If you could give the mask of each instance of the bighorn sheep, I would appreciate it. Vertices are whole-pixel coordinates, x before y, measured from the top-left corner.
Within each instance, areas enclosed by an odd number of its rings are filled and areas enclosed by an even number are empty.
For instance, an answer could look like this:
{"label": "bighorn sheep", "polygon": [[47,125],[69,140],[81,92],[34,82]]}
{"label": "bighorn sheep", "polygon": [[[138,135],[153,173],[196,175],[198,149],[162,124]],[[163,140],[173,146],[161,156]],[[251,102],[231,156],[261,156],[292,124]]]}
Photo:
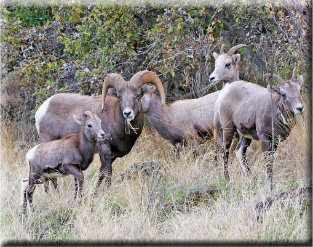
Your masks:
{"label": "bighorn sheep", "polygon": [[[240,54],[234,54],[237,50],[241,48],[247,46],[244,44],[240,44],[233,47],[226,53],[224,51],[224,43],[220,50],[220,55],[214,52],[213,55],[215,59],[215,69],[209,77],[210,83],[219,82],[223,82],[223,87],[225,83],[231,83],[240,80],[239,76],[240,68],[239,64],[241,56]],[[214,128],[214,142],[222,149],[222,139],[219,134],[218,136],[217,129]],[[214,120],[216,126],[220,125],[219,121],[219,117],[215,108],[214,110],[215,114],[214,115]],[[237,134],[233,142],[233,147],[235,147],[238,139]]]}
{"label": "bighorn sheep", "polygon": [[[129,153],[142,131],[144,120],[144,115],[142,111],[141,99],[142,95],[142,86],[147,83],[151,83],[155,85],[161,96],[161,102],[165,105],[165,95],[163,86],[161,81],[155,73],[148,71],[142,71],[135,74],[130,81],[125,81],[122,76],[115,74],[109,74],[105,79],[103,85],[102,96],[87,96],[76,94],[65,93],[52,96],[43,103],[37,111],[35,116],[36,122],[36,126],[41,142],[55,140],[71,133],[79,133],[79,125],[69,116],[88,110],[95,112],[102,121],[102,129],[111,137],[98,145],[101,162],[100,172],[96,188],[96,192],[105,176],[109,186],[111,182],[112,163],[117,157],[121,157]],[[109,95],[107,95],[107,91],[111,87],[115,88],[117,97]],[[128,128],[130,124],[132,128]]]}
{"label": "bighorn sheep", "polygon": [[[154,87],[144,86],[144,95],[142,99],[143,110],[147,115],[149,123],[153,126],[162,137],[174,145],[174,151],[175,159],[177,159],[179,154],[180,144],[185,141],[189,144],[191,144],[196,152],[198,151],[199,138],[208,137],[213,137],[213,131],[214,109],[215,102],[220,91],[218,91],[196,99],[179,100],[167,105],[161,109],[160,104],[160,99],[155,92]],[[239,68],[240,54],[233,54],[236,50],[247,45],[241,44],[231,48],[227,53],[224,53],[224,45],[221,46],[220,55],[214,53],[215,63],[215,69],[210,78],[211,82],[219,80],[230,83],[239,79]],[[227,76],[220,78],[219,74],[227,74]],[[211,80],[213,74],[217,75]]]}
{"label": "bighorn sheep", "polygon": [[215,59],[215,68],[211,75],[210,74],[209,79],[210,83],[217,82],[217,81],[226,83],[227,82],[232,82],[240,80],[239,77],[239,73],[240,67],[239,69],[240,54],[234,54],[234,52],[240,48],[247,46],[244,44],[240,44],[233,47],[226,53],[224,51],[224,45],[223,43],[220,50],[220,54],[215,53],[214,51],[213,55]]}
{"label": "bighorn sheep", "polygon": [[74,114],[73,118],[81,127],[79,134],[75,134],[67,135],[58,140],[42,143],[34,147],[27,153],[26,158],[29,168],[29,177],[28,181],[24,179],[22,184],[21,207],[22,214],[26,212],[27,201],[31,212],[33,208],[32,199],[36,184],[43,183],[48,187],[46,184],[50,178],[54,178],[71,174],[75,179],[75,197],[81,198],[82,190],[83,188],[84,176],[82,171],[86,170],[93,160],[94,155],[96,148],[96,140],[104,140],[106,136],[104,131],[101,128],[101,121],[99,117],[87,110],[83,115],[83,119],[79,120]]}
{"label": "bighorn sheep", "polygon": [[175,159],[177,159],[179,155],[179,150],[180,146],[184,141],[193,147],[195,152],[197,152],[199,137],[213,137],[213,130],[214,106],[219,92],[215,92],[199,98],[197,99],[191,99],[179,100],[161,107],[161,98],[157,95],[153,86],[146,85],[143,89],[144,93],[142,100],[143,111],[147,114],[148,121],[157,131],[162,137],[174,145],[174,149]]}
{"label": "bighorn sheep", "polygon": [[[224,165],[224,174],[226,179],[229,180],[228,163],[229,148],[233,137],[234,132],[238,132],[242,136],[236,149],[236,153],[245,174],[250,172],[246,159],[246,151],[251,142],[251,139],[260,140],[262,143],[262,149],[265,154],[265,158],[267,163],[267,176],[272,181],[272,162],[269,160],[273,154],[271,150],[275,152],[278,144],[277,137],[280,136],[283,140],[287,138],[294,123],[294,116],[298,114],[303,113],[304,109],[300,95],[300,88],[303,82],[302,75],[296,78],[296,69],[294,69],[291,80],[285,81],[276,75],[273,75],[279,83],[279,87],[272,87],[267,89],[255,84],[243,81],[238,81],[228,85],[223,88],[218,97],[216,104],[220,119],[221,126],[215,126],[213,127],[222,129],[224,152],[223,151]],[[274,135],[274,140],[272,140],[272,117],[273,119]]]}

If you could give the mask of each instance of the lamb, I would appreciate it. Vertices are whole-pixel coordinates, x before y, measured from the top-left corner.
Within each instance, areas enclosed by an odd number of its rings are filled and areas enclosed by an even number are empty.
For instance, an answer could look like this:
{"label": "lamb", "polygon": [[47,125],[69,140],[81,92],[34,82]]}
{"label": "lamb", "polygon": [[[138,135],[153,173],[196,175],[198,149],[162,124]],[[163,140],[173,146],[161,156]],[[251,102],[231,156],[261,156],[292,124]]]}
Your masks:
{"label": "lamb", "polygon": [[[295,116],[304,112],[304,108],[300,94],[300,89],[303,82],[302,75],[296,78],[296,68],[294,68],[291,79],[286,81],[282,80],[278,75],[273,75],[279,83],[279,87],[272,86],[267,89],[255,84],[243,81],[234,82],[223,88],[219,95],[216,103],[222,129],[224,150],[223,154],[224,164],[224,174],[226,179],[229,180],[228,163],[229,148],[235,131],[241,135],[240,141],[236,149],[236,155],[238,158],[245,174],[251,173],[246,160],[246,151],[252,139],[261,141],[262,147],[265,157],[267,168],[267,176],[272,182],[272,168],[273,164],[270,158],[277,149],[279,135],[283,141],[287,138],[295,122]],[[274,135],[274,140],[272,140],[272,116],[273,118]],[[218,129],[220,126],[213,126]]]}
{"label": "lamb", "polygon": [[93,160],[94,155],[96,148],[96,141],[103,141],[106,137],[105,133],[101,128],[101,121],[99,117],[89,111],[83,113],[83,119],[79,120],[74,114],[73,118],[81,127],[79,134],[75,134],[67,135],[58,140],[42,143],[34,147],[27,153],[26,158],[29,169],[29,180],[23,180],[22,187],[21,210],[22,214],[25,214],[27,203],[28,201],[29,210],[33,212],[33,195],[36,184],[44,183],[48,189],[47,183],[49,179],[72,174],[75,179],[75,197],[81,198],[82,194],[84,178],[83,171],[87,169]]}
{"label": "lamb", "polygon": [[[199,138],[212,139],[213,135],[214,111],[214,106],[220,91],[218,91],[196,99],[179,100],[167,105],[164,107],[160,107],[160,99],[153,87],[147,85],[144,88],[144,95],[142,98],[143,111],[147,114],[148,121],[164,139],[168,140],[174,147],[174,158],[178,160],[180,147],[182,143],[188,143],[194,150],[194,154],[198,153]],[[240,54],[233,54],[236,50],[247,45],[241,44],[231,48],[226,54],[224,51],[224,45],[221,46],[220,54],[214,53],[215,63],[215,69],[210,78],[211,82],[219,80],[225,82],[232,82],[239,79],[239,68]],[[219,76],[223,74],[228,76],[223,77]],[[220,140],[220,147],[222,144]]]}
{"label": "lamb", "polygon": [[[35,114],[36,126],[39,136],[41,142],[55,140],[59,139],[68,134],[79,132],[79,126],[70,116],[87,110],[95,112],[102,121],[102,128],[110,137],[103,142],[99,143],[98,147],[101,163],[100,173],[97,182],[95,195],[105,176],[108,187],[111,184],[112,164],[117,157],[122,157],[131,151],[132,148],[142,131],[144,120],[144,115],[142,111],[141,99],[142,95],[142,87],[144,84],[151,83],[155,85],[161,96],[161,102],[163,106],[165,102],[165,95],[163,86],[161,81],[157,75],[150,71],[142,71],[135,74],[130,81],[125,81],[121,75],[115,74],[111,74],[107,75],[103,83],[102,96],[89,96],[67,93],[57,94],[47,99],[40,107]],[[107,95],[109,87],[115,89],[115,95]]]}

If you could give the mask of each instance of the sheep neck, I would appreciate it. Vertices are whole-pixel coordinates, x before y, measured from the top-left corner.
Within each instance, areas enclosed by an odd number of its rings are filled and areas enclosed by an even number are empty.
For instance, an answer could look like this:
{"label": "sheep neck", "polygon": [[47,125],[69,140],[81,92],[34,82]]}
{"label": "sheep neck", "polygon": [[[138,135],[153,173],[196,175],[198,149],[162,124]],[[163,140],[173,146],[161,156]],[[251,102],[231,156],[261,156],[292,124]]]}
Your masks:
{"label": "sheep neck", "polygon": [[151,124],[158,132],[162,130],[166,122],[167,122],[166,119],[164,119],[165,114],[167,110],[168,106],[166,105],[162,107],[161,104],[161,100],[157,94],[153,93],[152,96],[148,113],[147,112],[148,119]]}
{"label": "sheep neck", "polygon": [[287,115],[287,111],[282,103],[279,95],[275,94],[272,99],[274,101],[272,102],[274,109],[273,113],[274,121],[274,132],[282,137],[287,137],[294,123],[293,119],[292,119]]}
{"label": "sheep neck", "polygon": [[79,134],[79,149],[81,154],[83,158],[83,161],[81,165],[80,163],[81,169],[81,170],[85,170],[89,165],[92,162],[95,151],[96,141],[94,140],[89,140],[83,130],[83,128],[82,128]]}

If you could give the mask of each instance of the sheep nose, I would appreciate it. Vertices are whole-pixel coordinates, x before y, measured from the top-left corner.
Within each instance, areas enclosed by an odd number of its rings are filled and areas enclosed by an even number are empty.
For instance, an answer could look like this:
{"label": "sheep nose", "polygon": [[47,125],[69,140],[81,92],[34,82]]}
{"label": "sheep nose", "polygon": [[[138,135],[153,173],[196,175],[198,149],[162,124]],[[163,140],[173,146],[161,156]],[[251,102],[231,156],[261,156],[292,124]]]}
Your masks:
{"label": "sheep nose", "polygon": [[213,76],[211,77],[209,77],[209,82],[213,82],[215,79],[215,77]]}
{"label": "sheep nose", "polygon": [[300,106],[296,108],[300,113],[303,113],[304,109],[304,107],[302,106]]}
{"label": "sheep nose", "polygon": [[131,110],[124,110],[123,113],[124,117],[127,118],[132,118],[133,116],[133,111]]}
{"label": "sheep nose", "polygon": [[104,138],[105,136],[105,134],[103,133],[99,135]]}

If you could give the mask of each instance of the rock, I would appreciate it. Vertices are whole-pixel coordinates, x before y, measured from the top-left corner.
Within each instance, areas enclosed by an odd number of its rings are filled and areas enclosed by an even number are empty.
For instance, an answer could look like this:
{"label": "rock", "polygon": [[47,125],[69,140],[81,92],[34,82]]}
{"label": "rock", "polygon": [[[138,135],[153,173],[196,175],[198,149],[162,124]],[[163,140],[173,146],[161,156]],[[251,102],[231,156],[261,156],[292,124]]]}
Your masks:
{"label": "rock", "polygon": [[301,187],[292,189],[285,192],[283,192],[278,195],[274,197],[268,197],[263,201],[257,203],[255,207],[255,208],[257,215],[257,220],[259,220],[263,218],[265,212],[275,204],[273,203],[279,203],[283,206],[292,207],[292,203],[296,203],[301,204],[306,202],[309,203],[311,202],[312,194],[312,187],[310,186],[304,186],[306,187]]}

